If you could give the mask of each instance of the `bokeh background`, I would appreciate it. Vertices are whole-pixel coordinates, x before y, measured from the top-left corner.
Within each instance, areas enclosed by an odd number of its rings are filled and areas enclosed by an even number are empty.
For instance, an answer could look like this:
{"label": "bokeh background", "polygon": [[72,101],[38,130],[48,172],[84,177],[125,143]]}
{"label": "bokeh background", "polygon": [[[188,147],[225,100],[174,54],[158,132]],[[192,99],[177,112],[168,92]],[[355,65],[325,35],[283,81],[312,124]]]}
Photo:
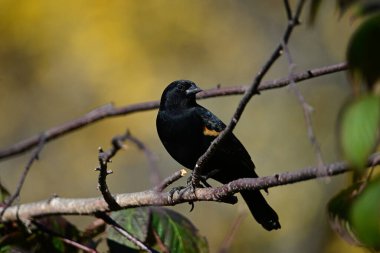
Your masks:
{"label": "bokeh background", "polygon": [[[0,0],[0,147],[4,148],[20,140],[81,116],[95,108],[111,102],[118,106],[159,99],[165,86],[175,79],[191,79],[204,89],[218,86],[248,85],[278,43],[286,26],[286,17],[282,1],[212,0],[179,1],[161,0],[134,1],[122,0],[103,1],[99,0],[63,1],[38,0],[28,1]],[[99,196],[97,189],[97,173],[93,171],[97,164],[97,147],[108,148],[112,137],[128,129],[156,154],[161,175],[165,177],[181,167],[166,153],[157,136],[155,126],[156,110],[102,121],[53,141],[45,146],[38,162],[34,164],[21,193],[20,203],[45,199],[57,194],[62,197],[88,197]],[[264,231],[248,214],[238,230],[230,252],[361,252],[363,250],[347,245],[329,229],[325,208],[328,200],[348,182],[348,176],[344,175],[326,180],[315,180],[271,189],[267,199],[280,215],[282,229],[275,232]],[[302,110],[292,90],[284,88],[265,92],[252,99],[235,131],[254,159],[259,175],[270,175],[278,172],[291,171],[316,164],[316,158],[307,136]],[[343,61],[348,38],[356,26],[346,17],[340,18],[332,1],[325,1],[316,24],[312,26],[303,25],[298,27],[291,38],[289,47],[298,71]],[[339,73],[303,82],[299,86],[306,99],[316,109],[313,118],[316,133],[321,146],[326,163],[340,160],[336,140],[336,118],[349,90],[345,74]],[[196,203],[195,210],[189,214],[189,205],[184,204],[173,208],[190,218],[208,240],[212,253],[218,250],[235,219],[247,209],[242,202],[234,206],[215,203]],[[128,149],[118,154],[110,167],[115,172],[107,179],[113,193],[141,191],[150,187],[148,163],[142,152],[130,144]],[[17,157],[0,161],[0,180],[11,192],[15,189],[20,175],[31,153],[27,153]],[[240,97],[209,98],[200,102],[226,122],[231,118]],[[265,78],[265,80],[288,76],[287,59],[281,58]],[[69,218],[84,228],[91,218]],[[306,10],[301,19],[307,20]]]}

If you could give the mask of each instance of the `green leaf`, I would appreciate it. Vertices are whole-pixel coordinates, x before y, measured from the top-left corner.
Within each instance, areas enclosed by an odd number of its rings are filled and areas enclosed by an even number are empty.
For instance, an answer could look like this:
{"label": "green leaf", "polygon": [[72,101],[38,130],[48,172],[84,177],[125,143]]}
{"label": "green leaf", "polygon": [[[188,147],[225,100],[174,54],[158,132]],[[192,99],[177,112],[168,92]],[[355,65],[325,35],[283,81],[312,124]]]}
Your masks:
{"label": "green leaf", "polygon": [[66,219],[64,217],[60,216],[56,215],[58,216],[49,216],[43,217],[36,219],[37,222],[52,232],[69,239],[77,240],[79,236],[80,232],[76,226],[71,223]]}
{"label": "green leaf", "polygon": [[77,228],[76,226],[71,223],[63,217],[58,215],[56,216],[50,216],[38,218],[35,223],[36,227],[33,231],[35,236],[32,241],[30,238],[29,241],[33,246],[33,251],[44,252],[78,252],[77,248],[67,244],[61,238],[66,238],[79,243],[83,243],[80,236],[81,232]]}
{"label": "green leaf", "polygon": [[361,184],[355,184],[342,191],[330,200],[327,206],[329,221],[331,228],[343,239],[347,242],[354,245],[362,245],[358,240],[355,235],[352,231],[349,218],[350,209],[353,202],[355,198],[359,193],[360,188]]}
{"label": "green leaf", "polygon": [[349,43],[347,51],[347,59],[349,66],[349,70],[354,79],[361,80],[365,82],[369,89],[372,89],[373,85],[379,80],[380,76],[380,14],[372,16],[365,21],[360,25],[352,36]]}
{"label": "green leaf", "polygon": [[26,230],[23,224],[18,222],[6,223],[2,223],[0,227],[0,252],[5,252],[5,250],[10,249],[10,252],[66,252],[64,253],[79,252],[78,248],[72,246],[66,243],[62,239],[62,237],[89,246],[88,241],[83,242],[79,236],[80,232],[77,228],[61,216],[50,216],[32,220],[34,225],[30,227],[30,230]]}
{"label": "green leaf", "polygon": [[[206,239],[200,235],[197,229],[187,218],[176,212],[165,208],[155,207],[141,207],[139,208],[129,209],[113,212],[111,216],[117,222],[136,238],[143,242],[148,246],[156,249],[159,251],[166,251],[174,253],[179,252],[189,253],[196,252],[208,252],[208,245]],[[108,238],[107,237],[111,252],[115,252],[121,250],[132,252],[131,249],[136,249],[135,245],[110,227],[107,228]],[[121,246],[125,246],[124,250]]]}
{"label": "green leaf", "polygon": [[380,177],[370,183],[356,199],[351,211],[351,217],[353,229],[355,233],[364,246],[377,250],[380,250],[380,203],[379,199],[380,193]]}
{"label": "green leaf", "polygon": [[154,212],[152,218],[152,228],[158,236],[163,244],[173,253],[178,253],[182,252],[191,253],[197,253],[208,252],[208,246],[206,238],[200,235],[196,227],[185,217],[178,213],[168,209],[160,208],[153,208]]}
{"label": "green leaf", "polygon": [[[111,213],[111,216],[115,221],[136,238],[143,242],[146,242],[148,237],[148,232],[150,224],[150,208],[146,207],[142,207],[138,208],[134,208],[117,211]],[[137,249],[137,247],[125,237],[111,227],[107,225],[107,235],[108,233],[107,239],[118,243],[125,246],[132,248]]]}
{"label": "green leaf", "polygon": [[55,250],[53,251],[58,252],[63,252],[61,253],[65,252],[65,245],[63,241],[59,238],[55,237],[54,236],[51,240],[53,246]]}
{"label": "green leaf", "polygon": [[26,252],[25,250],[16,246],[13,246],[7,245],[5,246],[0,246],[0,253],[14,253],[18,252],[23,253],[21,252]]}
{"label": "green leaf", "polygon": [[340,144],[345,158],[356,168],[360,170],[366,166],[368,157],[374,150],[378,144],[379,134],[380,110],[380,97],[372,95],[368,95],[357,99],[356,99],[344,107],[340,121]]}

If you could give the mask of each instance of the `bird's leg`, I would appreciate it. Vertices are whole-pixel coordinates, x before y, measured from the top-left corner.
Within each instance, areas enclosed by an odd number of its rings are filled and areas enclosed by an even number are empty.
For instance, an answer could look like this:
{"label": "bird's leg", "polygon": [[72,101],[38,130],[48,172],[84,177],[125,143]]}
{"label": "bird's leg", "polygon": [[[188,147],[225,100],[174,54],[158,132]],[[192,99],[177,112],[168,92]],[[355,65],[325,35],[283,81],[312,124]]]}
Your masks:
{"label": "bird's leg", "polygon": [[[210,187],[213,187],[209,184],[208,184],[206,180],[213,177],[215,175],[221,170],[218,169],[214,169],[208,173],[207,174],[203,176],[201,174],[200,178],[200,182],[206,187],[212,188]],[[236,204],[238,201],[237,197],[232,195],[228,195],[230,196],[226,196],[220,199],[221,203],[222,202],[233,204]]]}
{"label": "bird's leg", "polygon": [[[198,185],[194,185],[192,180],[193,174],[192,172],[192,176],[187,179],[187,184],[186,186],[182,186],[174,187],[169,191],[169,198],[172,199],[173,199],[174,194],[176,193],[180,195],[186,192],[187,191],[191,191],[194,195],[195,193],[195,189],[197,188],[212,187],[211,185],[206,182],[208,175],[206,176],[200,176],[199,181],[200,182]],[[190,206],[191,204],[191,210],[189,211],[192,211],[194,207],[194,203],[193,202],[189,202]]]}
{"label": "bird's leg", "polygon": [[195,188],[199,187],[197,188],[211,187],[211,185],[206,182],[208,175],[206,176],[200,176],[199,181],[200,182],[198,185],[194,185],[192,181],[193,173],[192,171],[192,175],[187,179],[187,185],[185,186],[180,186],[174,187],[169,191],[169,195],[170,199],[172,199],[175,193],[182,194],[186,191],[189,190],[195,194]]}
{"label": "bird's leg", "polygon": [[213,177],[215,174],[219,172],[219,170],[217,169],[215,169],[209,172],[205,175],[200,175],[196,176],[199,177],[199,185],[194,185],[193,182],[194,172],[192,172],[192,176],[187,179],[187,184],[189,187],[189,185],[193,187],[194,188],[198,187],[201,188],[209,188],[213,187],[209,184],[207,182],[208,179]]}
{"label": "bird's leg", "polygon": [[[170,201],[172,200],[175,193],[179,194],[180,195],[184,193],[184,192],[188,190],[189,186],[177,186],[179,187],[174,187],[169,191],[169,195]],[[194,202],[190,201],[189,204],[191,205],[190,212],[194,209]]]}
{"label": "bird's leg", "polygon": [[217,170],[212,170],[212,171],[205,175],[197,175],[197,176],[199,179],[199,183],[198,185],[194,185],[193,182],[194,172],[192,172],[192,175],[187,179],[187,183],[188,187],[192,188],[193,192],[197,187],[200,188],[209,188],[213,187],[211,185],[207,183],[207,180],[217,173],[219,171]]}
{"label": "bird's leg", "polygon": [[[178,194],[180,195],[190,190],[191,192],[195,194],[195,189],[198,188],[209,188],[213,187],[208,183],[207,184],[207,179],[212,178],[215,174],[219,172],[219,170],[218,169],[214,169],[205,175],[198,175],[200,183],[198,185],[194,185],[192,180],[193,174],[187,179],[187,185],[185,186],[180,186],[172,188],[169,192],[169,196],[171,200],[176,192]],[[237,197],[232,195],[231,196],[227,196],[220,199],[219,201],[222,202],[233,204],[237,203]],[[194,208],[194,202],[188,202],[191,206],[190,213]]]}
{"label": "bird's leg", "polygon": [[[185,187],[180,187],[177,189],[172,189],[174,190],[173,195],[176,190],[182,190],[186,188],[189,190],[191,190],[195,195],[195,189],[198,188],[212,188],[212,186],[208,183],[207,182],[208,179],[211,178],[221,170],[218,169],[213,169],[205,175],[198,175],[194,174],[194,171],[192,171],[191,175],[187,180],[187,186]],[[200,182],[198,184],[194,184],[194,177],[198,177],[197,178],[196,182]]]}

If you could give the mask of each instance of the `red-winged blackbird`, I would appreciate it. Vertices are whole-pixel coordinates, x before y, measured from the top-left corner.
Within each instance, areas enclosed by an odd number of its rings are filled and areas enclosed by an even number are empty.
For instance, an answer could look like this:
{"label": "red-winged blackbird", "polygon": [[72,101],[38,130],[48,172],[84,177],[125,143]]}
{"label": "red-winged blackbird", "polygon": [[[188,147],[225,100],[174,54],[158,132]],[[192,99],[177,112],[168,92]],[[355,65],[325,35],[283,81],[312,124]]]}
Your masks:
{"label": "red-winged blackbird", "polygon": [[[196,93],[202,91],[192,81],[184,80],[179,80],[171,83],[164,91],[162,95],[159,110],[156,121],[158,134],[164,146],[171,156],[183,166],[189,169],[193,169],[200,156],[207,150],[211,143],[226,126],[222,121],[209,111],[196,103]],[[210,177],[224,184],[240,178],[255,178],[259,176],[254,172],[255,166],[246,150],[239,140],[231,133],[224,138],[213,155],[208,161],[201,174]],[[259,223],[268,231],[281,228],[277,213],[272,209],[258,190],[253,191],[242,191],[241,194],[255,219]]]}

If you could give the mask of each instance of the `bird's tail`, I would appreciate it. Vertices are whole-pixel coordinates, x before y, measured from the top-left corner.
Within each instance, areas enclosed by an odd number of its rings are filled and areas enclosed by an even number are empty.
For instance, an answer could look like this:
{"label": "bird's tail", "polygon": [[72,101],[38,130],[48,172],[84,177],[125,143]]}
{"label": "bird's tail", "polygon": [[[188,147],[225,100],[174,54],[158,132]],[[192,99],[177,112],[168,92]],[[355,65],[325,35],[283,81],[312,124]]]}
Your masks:
{"label": "bird's tail", "polygon": [[277,213],[271,208],[262,195],[257,189],[253,191],[242,191],[241,194],[243,198],[247,204],[252,214],[256,221],[262,225],[266,230],[270,231],[274,229],[280,229],[281,227]]}

